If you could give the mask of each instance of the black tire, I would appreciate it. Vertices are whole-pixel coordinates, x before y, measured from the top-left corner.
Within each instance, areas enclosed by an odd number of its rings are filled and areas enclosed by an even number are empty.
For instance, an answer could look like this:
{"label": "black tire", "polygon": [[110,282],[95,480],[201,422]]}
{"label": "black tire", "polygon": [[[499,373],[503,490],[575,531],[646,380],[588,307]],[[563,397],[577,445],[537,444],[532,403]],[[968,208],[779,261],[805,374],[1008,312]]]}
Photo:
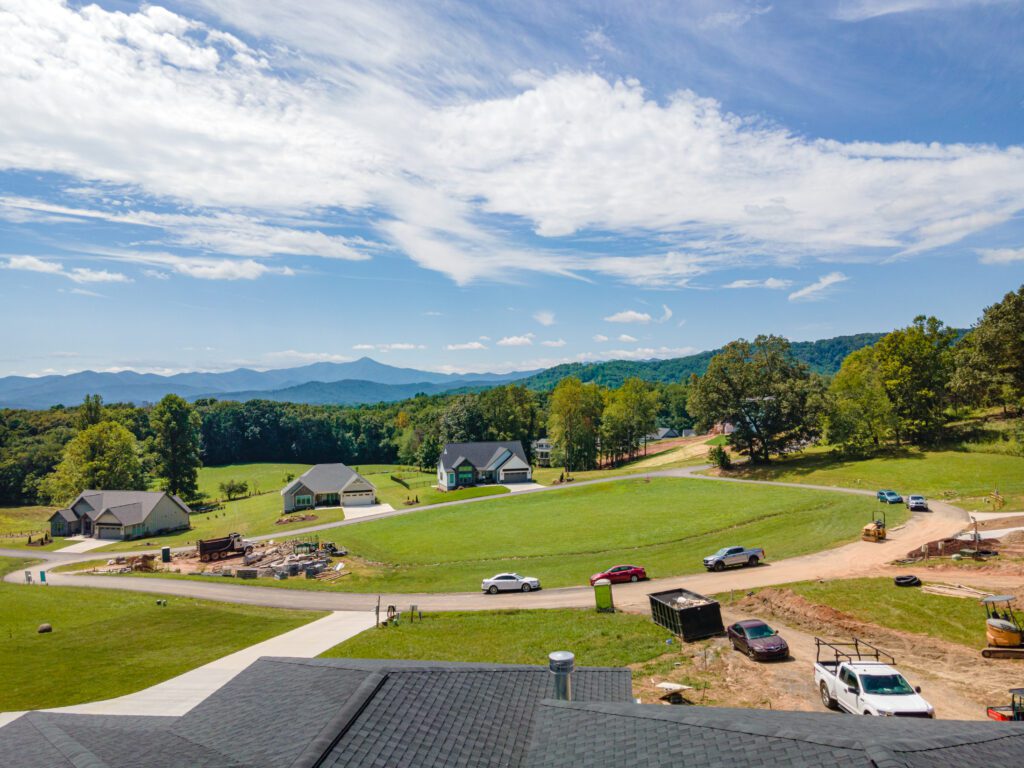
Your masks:
{"label": "black tire", "polygon": [[757,661],[757,656],[755,650],[752,648],[748,648],[747,655],[752,661]]}
{"label": "black tire", "polygon": [[828,687],[823,680],[820,685],[820,692],[822,703],[826,708],[834,711],[838,709],[838,706],[836,700],[832,698],[828,691]]}
{"label": "black tire", "polygon": [[922,582],[918,576],[910,574],[896,576],[894,579],[895,586],[900,587],[914,587],[921,586]]}
{"label": "black tire", "polygon": [[498,589],[496,585],[492,585],[488,588],[487,592],[490,594],[497,594],[499,590]]}
{"label": "black tire", "polygon": [[251,555],[253,552],[254,548],[251,546],[246,546],[244,550],[244,554],[247,555]]}
{"label": "black tire", "polygon": [[638,582],[639,578],[637,575],[633,574],[630,578],[630,582],[634,583]]}
{"label": "black tire", "polygon": [[531,585],[528,583],[524,583],[521,588],[521,592],[527,593],[531,591]]}
{"label": "black tire", "polygon": [[720,572],[724,570],[725,566],[723,561],[716,561],[713,566],[713,571]]}
{"label": "black tire", "polygon": [[758,566],[759,562],[759,558],[752,555],[748,560],[747,565],[750,567],[754,567]]}

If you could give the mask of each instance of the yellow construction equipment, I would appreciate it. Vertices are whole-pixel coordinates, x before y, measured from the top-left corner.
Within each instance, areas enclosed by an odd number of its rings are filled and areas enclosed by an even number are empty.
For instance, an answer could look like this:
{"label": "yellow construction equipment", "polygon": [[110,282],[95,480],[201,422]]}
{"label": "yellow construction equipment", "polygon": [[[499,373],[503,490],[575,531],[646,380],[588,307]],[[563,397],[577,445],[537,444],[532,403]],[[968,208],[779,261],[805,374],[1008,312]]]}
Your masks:
{"label": "yellow construction equipment", "polygon": [[982,598],[981,602],[986,612],[986,637],[988,646],[981,651],[984,658],[1014,659],[1024,659],[1024,632],[1017,617],[1014,613],[1011,605],[1015,598],[1011,595],[994,595]]}
{"label": "yellow construction equipment", "polygon": [[879,542],[883,541],[887,538],[885,514],[884,513],[882,519],[877,519],[864,526],[862,530],[862,539],[866,541]]}

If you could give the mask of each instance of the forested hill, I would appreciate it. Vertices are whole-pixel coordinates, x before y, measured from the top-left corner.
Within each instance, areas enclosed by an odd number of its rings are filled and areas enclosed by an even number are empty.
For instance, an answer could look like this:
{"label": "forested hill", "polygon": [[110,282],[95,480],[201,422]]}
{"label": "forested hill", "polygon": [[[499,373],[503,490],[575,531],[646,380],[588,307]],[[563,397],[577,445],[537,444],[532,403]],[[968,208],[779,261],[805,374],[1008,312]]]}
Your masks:
{"label": "forested hill", "polygon": [[[594,363],[572,363],[560,365],[543,371],[516,382],[536,390],[547,390],[552,388],[563,378],[574,375],[585,382],[595,382],[603,386],[618,387],[629,377],[636,377],[648,381],[665,383],[683,381],[693,374],[703,375],[711,359],[721,350],[711,350],[684,357],[664,360],[638,361],[619,360]],[[807,342],[792,342],[791,348],[795,358],[808,364],[813,371],[831,376],[838,370],[844,358],[853,351],[874,344],[885,334],[881,333],[863,333]]]}

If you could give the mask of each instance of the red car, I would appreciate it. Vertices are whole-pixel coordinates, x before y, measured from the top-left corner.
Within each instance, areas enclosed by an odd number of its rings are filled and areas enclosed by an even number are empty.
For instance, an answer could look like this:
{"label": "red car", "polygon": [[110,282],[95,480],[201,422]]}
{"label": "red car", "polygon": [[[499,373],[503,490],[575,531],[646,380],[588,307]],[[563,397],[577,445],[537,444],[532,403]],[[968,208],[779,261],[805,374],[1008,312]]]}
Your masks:
{"label": "red car", "polygon": [[608,569],[604,572],[598,573],[590,577],[590,584],[593,586],[595,582],[602,579],[606,579],[613,583],[630,582],[635,582],[647,579],[647,575],[645,569],[639,566],[627,565],[618,565]]}

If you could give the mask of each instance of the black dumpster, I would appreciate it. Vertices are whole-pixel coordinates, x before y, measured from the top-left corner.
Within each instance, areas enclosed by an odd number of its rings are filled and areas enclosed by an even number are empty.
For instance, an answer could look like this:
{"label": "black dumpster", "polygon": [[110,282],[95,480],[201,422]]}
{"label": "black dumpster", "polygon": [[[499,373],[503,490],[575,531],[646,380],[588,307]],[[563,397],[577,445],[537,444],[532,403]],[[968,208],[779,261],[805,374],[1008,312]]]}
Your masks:
{"label": "black dumpster", "polygon": [[648,594],[653,621],[689,642],[724,633],[719,602],[685,589],[676,589]]}

